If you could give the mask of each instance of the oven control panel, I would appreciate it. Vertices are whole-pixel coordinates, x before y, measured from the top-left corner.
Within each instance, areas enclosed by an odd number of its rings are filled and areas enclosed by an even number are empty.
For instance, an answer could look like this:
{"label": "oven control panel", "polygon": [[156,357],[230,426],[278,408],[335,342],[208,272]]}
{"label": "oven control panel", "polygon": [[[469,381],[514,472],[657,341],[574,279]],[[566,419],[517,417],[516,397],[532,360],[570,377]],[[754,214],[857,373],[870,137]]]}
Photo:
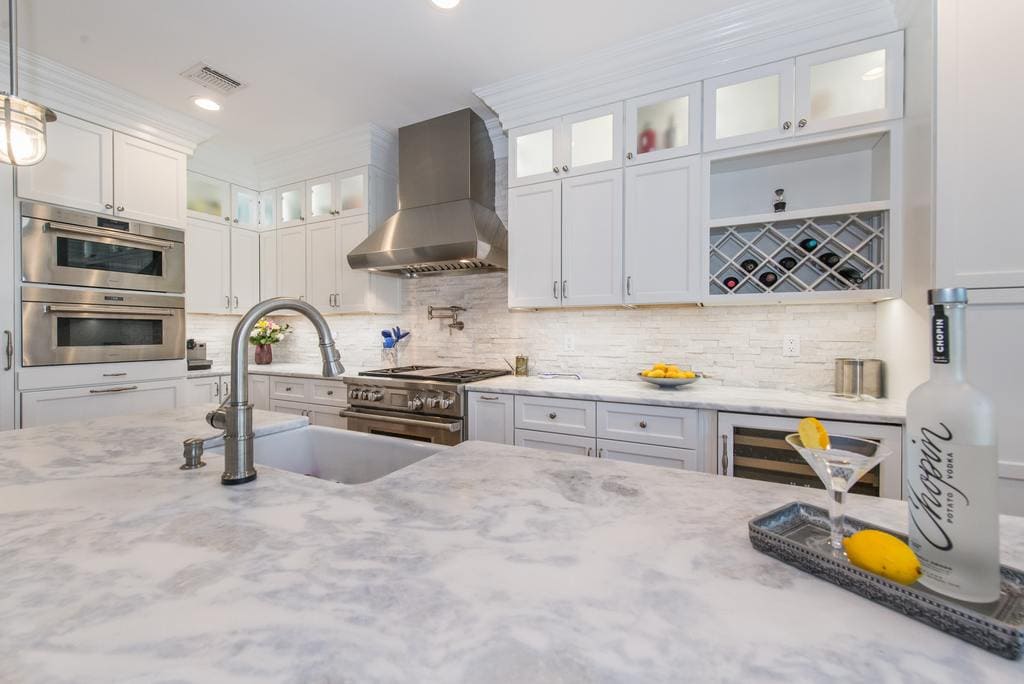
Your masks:
{"label": "oven control panel", "polygon": [[399,381],[387,379],[358,379],[348,378],[346,382],[349,405],[354,406],[443,416],[462,417],[462,389],[454,385],[439,383],[424,383],[412,381]]}

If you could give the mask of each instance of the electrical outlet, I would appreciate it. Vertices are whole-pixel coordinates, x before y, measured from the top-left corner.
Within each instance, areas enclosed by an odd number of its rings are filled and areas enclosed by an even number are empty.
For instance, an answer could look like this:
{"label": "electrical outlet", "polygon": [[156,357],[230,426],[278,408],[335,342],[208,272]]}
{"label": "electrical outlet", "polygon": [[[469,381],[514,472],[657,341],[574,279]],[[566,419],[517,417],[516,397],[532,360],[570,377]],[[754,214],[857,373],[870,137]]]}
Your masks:
{"label": "electrical outlet", "polygon": [[785,357],[800,357],[800,337],[797,335],[784,335],[782,339],[782,355]]}
{"label": "electrical outlet", "polygon": [[563,342],[563,352],[575,352],[575,345],[574,336],[570,334],[565,334]]}

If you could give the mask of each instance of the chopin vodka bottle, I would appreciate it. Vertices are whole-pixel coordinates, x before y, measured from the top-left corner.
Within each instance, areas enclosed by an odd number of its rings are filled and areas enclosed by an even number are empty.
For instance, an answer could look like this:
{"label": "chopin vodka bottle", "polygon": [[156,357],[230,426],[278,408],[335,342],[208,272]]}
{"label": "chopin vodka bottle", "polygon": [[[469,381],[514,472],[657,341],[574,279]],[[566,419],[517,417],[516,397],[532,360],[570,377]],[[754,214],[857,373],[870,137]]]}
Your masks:
{"label": "chopin vodka bottle", "polygon": [[929,303],[932,309],[932,362],[930,379],[912,392],[908,400],[904,453],[905,495],[909,505],[909,542],[922,563],[921,583],[938,593],[969,602],[989,602],[998,599],[1000,583],[997,500],[998,480],[994,408],[986,396],[965,381],[965,323],[967,292],[962,288],[930,290]]}

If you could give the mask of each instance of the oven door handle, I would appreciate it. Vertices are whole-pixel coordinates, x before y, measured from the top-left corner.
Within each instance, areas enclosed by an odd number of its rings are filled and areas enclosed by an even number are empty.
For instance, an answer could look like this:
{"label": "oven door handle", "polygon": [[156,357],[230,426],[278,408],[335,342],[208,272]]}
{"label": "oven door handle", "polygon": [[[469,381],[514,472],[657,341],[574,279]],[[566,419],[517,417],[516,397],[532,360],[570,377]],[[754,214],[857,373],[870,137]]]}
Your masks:
{"label": "oven door handle", "polygon": [[48,304],[43,307],[44,313],[94,313],[133,314],[164,317],[172,317],[176,314],[173,309],[123,306],[79,305]]}
{"label": "oven door handle", "polygon": [[176,243],[122,232],[46,222],[44,226],[44,232],[65,233],[99,237],[157,247],[168,250],[173,249]]}
{"label": "oven door handle", "polygon": [[368,414],[356,411],[340,411],[342,417],[375,421],[394,423],[398,424],[440,429],[450,432],[460,432],[464,423],[460,420],[449,423],[441,423],[418,420],[410,418],[403,418],[373,414]]}

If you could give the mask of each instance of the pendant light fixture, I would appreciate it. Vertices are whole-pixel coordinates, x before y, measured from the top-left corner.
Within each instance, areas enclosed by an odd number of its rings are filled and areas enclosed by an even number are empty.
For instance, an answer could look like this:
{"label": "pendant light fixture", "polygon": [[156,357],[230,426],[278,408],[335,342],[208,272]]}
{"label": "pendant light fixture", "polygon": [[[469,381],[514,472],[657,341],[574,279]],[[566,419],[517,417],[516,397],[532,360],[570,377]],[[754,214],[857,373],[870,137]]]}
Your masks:
{"label": "pendant light fixture", "polygon": [[30,101],[17,97],[18,87],[17,0],[8,0],[9,10],[10,86],[10,93],[0,95],[0,109],[2,109],[2,121],[0,121],[0,162],[18,166],[32,165],[41,162],[46,154],[46,124],[56,121],[56,115],[50,109]]}

